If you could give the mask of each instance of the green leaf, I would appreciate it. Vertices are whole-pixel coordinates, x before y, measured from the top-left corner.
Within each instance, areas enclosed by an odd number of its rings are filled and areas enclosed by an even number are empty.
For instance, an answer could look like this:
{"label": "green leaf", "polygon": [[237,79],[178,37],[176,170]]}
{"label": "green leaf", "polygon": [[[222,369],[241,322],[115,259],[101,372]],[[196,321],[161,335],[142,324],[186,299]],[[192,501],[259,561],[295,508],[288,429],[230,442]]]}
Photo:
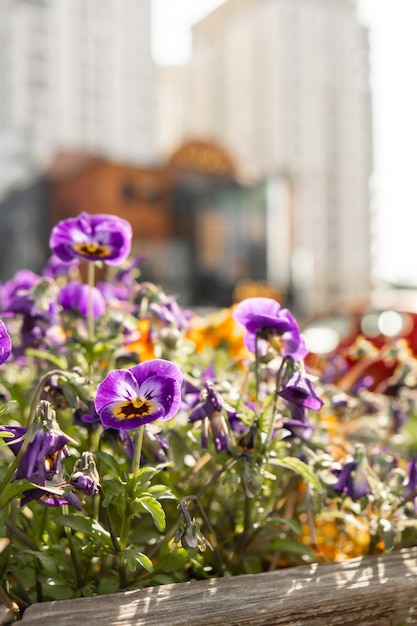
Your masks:
{"label": "green leaf", "polygon": [[54,559],[50,556],[40,551],[30,550],[31,549],[22,550],[21,555],[25,554],[30,555],[36,558],[45,570],[51,575],[56,571],[56,564]]}
{"label": "green leaf", "polygon": [[271,419],[271,412],[270,408],[273,404],[275,397],[275,393],[270,393],[263,403],[262,408],[261,414],[259,422],[260,428],[262,432],[268,432]]}
{"label": "green leaf", "polygon": [[[144,467],[140,469],[136,478],[135,478],[137,487],[138,486],[142,486],[146,484],[150,479],[154,477],[158,470],[156,468],[147,466],[149,467]],[[133,474],[132,477],[133,479]]]}
{"label": "green leaf", "polygon": [[49,584],[44,584],[43,588],[44,596],[43,600],[60,600],[71,599],[75,597],[75,590],[68,585],[57,584],[52,581],[49,581]]}
{"label": "green leaf", "polygon": [[149,487],[147,492],[157,499],[176,499],[176,497],[173,493],[170,488],[165,485],[160,484],[156,484]]}
{"label": "green leaf", "polygon": [[291,529],[293,533],[297,535],[301,535],[301,530],[300,525],[298,521],[290,518],[271,518],[267,520],[267,524],[269,525],[273,525],[280,524],[284,526],[286,526]]}
{"label": "green leaf", "polygon": [[299,459],[294,457],[285,457],[281,459],[273,458],[269,459],[269,462],[275,465],[285,468],[289,469],[300,475],[307,483],[311,488],[316,490],[319,493],[323,493],[323,488],[320,482],[315,474],[308,465]]}
{"label": "green leaf", "polygon": [[92,537],[107,540],[111,539],[110,533],[97,521],[95,519],[75,514],[57,516],[54,521],[59,525],[68,527],[77,532],[79,532]]}
{"label": "green leaf", "polygon": [[157,528],[161,532],[165,531],[166,523],[165,513],[160,503],[156,499],[151,496],[143,496],[135,501],[146,511],[150,513]]}
{"label": "green leaf", "polygon": [[109,454],[102,451],[97,451],[94,453],[95,457],[104,463],[111,469],[115,472],[117,476],[120,475],[121,467],[116,458],[115,458]]}
{"label": "green leaf", "polygon": [[306,555],[310,556],[312,560],[316,560],[314,556],[309,547],[302,543],[297,541],[289,536],[284,538],[278,538],[273,541],[271,545],[271,549],[275,552],[281,552],[284,554],[301,556]]}
{"label": "green leaf", "polygon": [[69,407],[75,409],[77,406],[78,401],[78,397],[76,393],[72,384],[66,380],[60,378],[59,383]]}
{"label": "green leaf", "polygon": [[13,433],[4,431],[3,431],[1,432],[0,433],[0,439],[7,438],[13,438]]}
{"label": "green leaf", "polygon": [[45,350],[40,350],[33,348],[27,348],[25,352],[27,356],[38,358],[51,363],[58,369],[63,370],[67,370],[68,366],[67,360],[62,356],[58,356]]}
{"label": "green leaf", "polygon": [[0,406],[0,418],[5,412],[9,411],[7,410],[18,403],[14,400],[12,400],[5,403]]}
{"label": "green leaf", "polygon": [[122,560],[126,565],[130,572],[134,572],[139,564],[141,566],[149,572],[153,572],[153,565],[151,560],[146,555],[131,546],[121,552],[120,555]]}
{"label": "green leaf", "polygon": [[4,506],[9,502],[15,498],[19,497],[26,491],[33,488],[33,484],[29,481],[25,479],[20,479],[8,483],[0,497],[0,509]]}

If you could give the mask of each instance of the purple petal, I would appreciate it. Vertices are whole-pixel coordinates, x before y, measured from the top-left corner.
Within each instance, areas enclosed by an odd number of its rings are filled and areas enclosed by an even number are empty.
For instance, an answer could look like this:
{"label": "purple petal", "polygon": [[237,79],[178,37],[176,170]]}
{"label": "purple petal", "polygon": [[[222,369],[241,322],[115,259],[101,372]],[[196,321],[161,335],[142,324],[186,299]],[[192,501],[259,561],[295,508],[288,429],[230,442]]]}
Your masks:
{"label": "purple petal", "polygon": [[11,353],[12,345],[11,340],[4,323],[1,319],[0,322],[0,365],[4,363],[9,357]]}
{"label": "purple petal", "polygon": [[83,284],[76,281],[71,281],[62,288],[59,295],[59,301],[64,311],[76,310],[87,318],[89,305],[90,291],[91,289],[92,309],[93,318],[96,319],[104,313],[106,306],[104,297],[98,288]]}
{"label": "purple petal", "polygon": [[99,385],[97,389],[95,401],[95,409],[99,415],[104,408],[109,405],[122,400],[129,400],[137,398],[139,393],[139,387],[137,381],[130,370],[113,370],[108,373],[106,377]]}
{"label": "purple petal", "polygon": [[276,318],[279,314],[281,307],[279,303],[273,299],[261,297],[253,297],[251,298],[247,298],[239,303],[234,311],[233,315],[234,319],[246,327],[248,321],[253,320],[254,315],[264,316],[267,318]]}
{"label": "purple petal", "polygon": [[160,376],[174,379],[174,381],[181,387],[183,380],[183,375],[177,366],[172,362],[162,359],[153,359],[151,360],[145,361],[136,366],[132,367],[130,371],[137,381],[139,385],[149,377]]}

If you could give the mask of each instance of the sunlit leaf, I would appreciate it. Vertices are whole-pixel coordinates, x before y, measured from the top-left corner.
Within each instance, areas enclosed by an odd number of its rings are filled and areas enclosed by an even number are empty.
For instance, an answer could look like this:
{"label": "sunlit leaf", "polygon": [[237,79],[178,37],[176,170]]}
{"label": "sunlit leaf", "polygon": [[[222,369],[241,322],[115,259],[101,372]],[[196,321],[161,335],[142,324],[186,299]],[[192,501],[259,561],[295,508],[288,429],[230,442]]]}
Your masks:
{"label": "sunlit leaf", "polygon": [[162,533],[165,529],[166,523],[165,513],[160,503],[154,498],[150,496],[143,496],[136,501],[141,505],[145,511],[150,513],[158,530]]}
{"label": "sunlit leaf", "polygon": [[311,488],[316,490],[319,494],[323,492],[323,487],[315,474],[309,466],[305,463],[299,459],[294,457],[285,457],[281,459],[275,458],[271,458],[270,463],[277,465],[281,467],[289,469],[300,475],[307,483]]}

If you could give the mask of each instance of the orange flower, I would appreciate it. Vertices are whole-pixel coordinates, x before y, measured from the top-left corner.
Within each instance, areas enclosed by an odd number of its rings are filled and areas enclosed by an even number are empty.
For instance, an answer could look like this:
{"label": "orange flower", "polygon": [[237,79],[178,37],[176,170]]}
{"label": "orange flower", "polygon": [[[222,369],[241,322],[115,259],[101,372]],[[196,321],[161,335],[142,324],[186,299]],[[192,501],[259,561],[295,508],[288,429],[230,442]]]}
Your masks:
{"label": "orange flower", "polygon": [[321,556],[331,561],[342,561],[367,554],[371,538],[368,527],[364,521],[352,515],[347,516],[345,520],[339,519],[332,519],[327,516],[324,518],[316,515],[314,521],[316,536],[314,545],[310,533],[310,529],[306,519],[302,519],[302,541]]}
{"label": "orange flower", "polygon": [[138,338],[131,343],[127,343],[124,347],[130,351],[139,355],[139,359],[141,362],[155,358],[154,344],[150,336],[150,323],[149,319],[140,319],[136,329],[138,333]]}
{"label": "orange flower", "polygon": [[249,351],[245,348],[243,340],[244,333],[244,329],[236,323],[232,316],[233,308],[228,308],[217,311],[215,311],[204,317],[196,316],[191,320],[189,329],[186,337],[195,343],[197,352],[202,352],[208,348],[216,349],[222,346],[224,346],[231,356],[237,359],[241,359],[250,355]]}

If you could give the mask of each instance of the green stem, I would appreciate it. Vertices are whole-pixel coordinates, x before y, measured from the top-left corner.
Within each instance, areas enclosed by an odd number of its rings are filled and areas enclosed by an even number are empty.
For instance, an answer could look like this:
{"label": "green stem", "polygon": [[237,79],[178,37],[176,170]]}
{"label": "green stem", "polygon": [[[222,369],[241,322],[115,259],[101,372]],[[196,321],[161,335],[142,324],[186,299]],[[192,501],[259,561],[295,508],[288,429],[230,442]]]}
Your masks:
{"label": "green stem", "polygon": [[88,338],[91,343],[94,339],[94,328],[93,305],[93,290],[95,283],[95,263],[90,261],[87,265],[87,280],[89,288],[88,293],[88,301],[87,322]]}
{"label": "green stem", "polygon": [[130,523],[131,517],[129,509],[130,507],[127,506],[122,518],[120,532],[120,537],[119,541],[120,549],[123,550],[127,548],[128,542],[128,538],[130,530]]}
{"label": "green stem", "polygon": [[[78,562],[77,555],[76,555],[72,537],[72,532],[70,527],[64,526],[65,530],[66,536],[68,543],[71,558],[73,565],[77,583],[77,588],[80,589],[82,588],[82,577]],[[63,504],[62,509],[63,515],[69,515],[69,509],[67,504]]]}
{"label": "green stem", "polygon": [[144,432],[144,426],[142,426],[137,429],[136,435],[135,442],[134,456],[132,462],[132,471],[134,479],[136,480],[139,473],[140,465],[141,454],[143,442]]}
{"label": "green stem", "polygon": [[30,549],[34,551],[39,551],[40,549],[37,544],[30,539],[25,532],[16,526],[15,521],[7,517],[4,517],[3,520],[6,526],[12,535],[13,535],[18,539]]}
{"label": "green stem", "polygon": [[270,422],[269,429],[267,437],[265,441],[265,452],[269,444],[272,439],[275,426],[275,416],[277,407],[278,399],[277,391],[279,390],[281,380],[283,371],[288,359],[287,357],[284,357],[281,362],[280,366],[277,372],[275,386],[274,400],[272,410],[271,420]]}
{"label": "green stem", "polygon": [[256,332],[255,343],[255,399],[256,415],[258,415],[258,402],[260,382],[259,363],[259,349],[258,344],[259,336]]}
{"label": "green stem", "polygon": [[[143,441],[144,430],[144,426],[140,426],[136,432],[134,456],[132,462],[132,484],[135,484],[139,473],[141,453]],[[125,549],[128,544],[128,538],[130,530],[131,521],[130,508],[128,504],[127,504],[125,513],[122,518],[120,533],[120,545],[121,549]]]}
{"label": "green stem", "polygon": [[107,508],[103,507],[102,511],[106,520],[106,525],[108,530],[110,534],[113,545],[117,563],[120,583],[120,588],[125,588],[127,585],[127,577],[125,564],[121,562],[120,556],[121,550],[120,544],[116,534],[114,531],[112,522],[110,514]]}

